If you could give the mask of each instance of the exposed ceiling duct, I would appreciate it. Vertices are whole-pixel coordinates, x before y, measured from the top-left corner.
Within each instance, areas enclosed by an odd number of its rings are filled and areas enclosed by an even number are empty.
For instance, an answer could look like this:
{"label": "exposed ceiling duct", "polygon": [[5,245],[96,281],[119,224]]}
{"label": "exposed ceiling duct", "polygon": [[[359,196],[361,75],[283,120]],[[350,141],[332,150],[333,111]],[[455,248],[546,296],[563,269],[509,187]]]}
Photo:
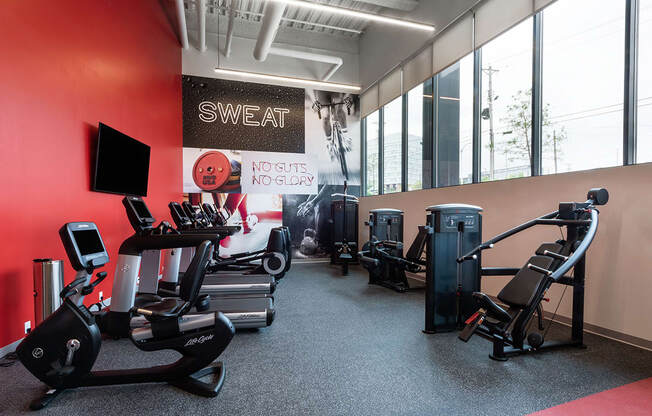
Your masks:
{"label": "exposed ceiling duct", "polygon": [[266,2],[263,13],[264,14],[258,38],[253,53],[254,58],[259,61],[265,61],[269,52],[272,43],[279,28],[280,23],[286,8],[286,4],[281,2]]}
{"label": "exposed ceiling duct", "polygon": [[206,49],[206,0],[196,0],[197,13],[198,21],[198,30],[199,48],[200,52],[204,52]]}
{"label": "exposed ceiling duct", "polygon": [[404,11],[411,11],[415,9],[418,5],[418,0],[357,0],[358,2],[370,4],[377,6]]}
{"label": "exposed ceiling duct", "polygon": [[299,51],[291,49],[275,47],[270,47],[268,53],[274,55],[281,56],[326,63],[334,65],[322,78],[322,81],[328,81],[335,72],[340,68],[343,63],[342,58],[335,56]]}
{"label": "exposed ceiling duct", "polygon": [[178,25],[180,43],[185,50],[189,48],[188,36],[187,32],[186,19],[184,7],[184,0],[176,0],[176,6]]}
{"label": "exposed ceiling duct", "polygon": [[240,7],[241,0],[233,0],[230,7],[228,11],[229,13],[227,32],[226,36],[225,51],[225,55],[227,58],[230,56],[233,37],[234,26],[235,22],[235,16],[236,12]]}

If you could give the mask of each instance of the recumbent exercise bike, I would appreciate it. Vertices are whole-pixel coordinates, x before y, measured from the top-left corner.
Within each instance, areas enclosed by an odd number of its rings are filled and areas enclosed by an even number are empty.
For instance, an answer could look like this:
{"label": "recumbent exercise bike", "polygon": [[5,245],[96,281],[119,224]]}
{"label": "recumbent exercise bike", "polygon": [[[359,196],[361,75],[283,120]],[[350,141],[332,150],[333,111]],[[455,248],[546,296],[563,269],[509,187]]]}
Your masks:
{"label": "recumbent exercise bike", "polygon": [[[210,364],[223,352],[234,336],[234,328],[230,321],[220,312],[205,315],[185,316],[197,303],[203,278],[210,257],[211,241],[205,241],[200,244],[181,284],[180,298],[165,298],[157,302],[132,308],[131,314],[145,316],[149,325],[131,330],[130,339],[142,351],[175,350],[182,356],[172,364],[143,368],[116,370],[91,371],[101,348],[101,333],[94,316],[81,302],[106,276],[106,272],[98,273],[96,281],[90,282],[93,271],[109,262],[108,255],[96,225],[91,222],[65,224],[59,231],[73,268],[78,271],[76,278],[61,291],[63,304],[51,315],[26,336],[16,350],[21,363],[36,377],[50,387],[45,395],[29,404],[32,410],[42,409],[65,389],[87,386],[161,382],[166,382],[193,394],[209,397],[217,396],[224,380],[224,371],[221,363]],[[151,243],[144,237],[137,241],[131,238],[125,241],[121,250],[125,252],[132,244]],[[199,380],[210,375],[214,376],[212,384]]]}

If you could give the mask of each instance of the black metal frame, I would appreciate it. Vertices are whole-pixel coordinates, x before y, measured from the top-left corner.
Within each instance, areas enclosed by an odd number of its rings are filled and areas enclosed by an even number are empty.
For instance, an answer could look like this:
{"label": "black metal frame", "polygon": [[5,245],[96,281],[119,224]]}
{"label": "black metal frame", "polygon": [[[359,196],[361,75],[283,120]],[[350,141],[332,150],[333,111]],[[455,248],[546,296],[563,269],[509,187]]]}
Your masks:
{"label": "black metal frame", "polygon": [[378,109],[379,113],[378,146],[379,144],[378,173],[378,195],[384,195],[384,106]]}
{"label": "black metal frame", "polygon": [[481,182],[481,134],[482,90],[482,72],[481,68],[482,62],[482,50],[477,48],[474,52],[474,68],[473,75],[474,79],[473,98],[473,154],[472,183],[477,183]]}
{"label": "black metal frame", "polygon": [[[623,135],[623,165],[637,164],[637,137],[638,81],[639,17],[640,0],[626,0],[625,23],[625,61],[623,78],[624,86]],[[542,100],[543,34],[543,16],[545,8],[533,14],[532,93],[532,148],[531,171],[532,176],[543,175],[542,158],[543,124],[542,113],[543,109]],[[481,152],[482,148],[481,135],[482,85],[482,47],[474,49],[473,128],[473,183],[481,183]],[[431,142],[433,147],[431,188],[437,188],[436,125],[437,127],[436,75],[429,79],[433,82],[433,110],[423,117],[430,117],[432,121],[429,131],[432,135]],[[403,191],[407,190],[407,140],[406,125],[407,112],[406,97],[404,93],[403,164]],[[379,194],[383,194],[382,168],[383,156],[381,151],[379,155]],[[382,150],[382,129],[383,107],[378,110],[380,114],[380,129],[379,136]],[[366,136],[366,130],[362,133]]]}
{"label": "black metal frame", "polygon": [[638,88],[637,76],[638,68],[638,52],[639,0],[626,0],[625,33],[625,54],[624,77],[623,142],[623,164],[628,165],[635,164],[637,155],[637,114],[638,100],[637,96]]}
{"label": "black metal frame", "polygon": [[402,138],[402,144],[401,148],[402,153],[401,162],[401,170],[402,174],[401,179],[401,192],[407,192],[408,172],[408,106],[407,93],[402,95],[402,128],[401,132]]}
{"label": "black metal frame", "polygon": [[532,143],[531,176],[538,176],[542,174],[542,130],[543,124],[542,85],[542,77],[543,27],[543,13],[539,12],[534,15],[533,22],[533,45],[532,80],[532,103],[531,107],[532,113],[532,132],[531,137]]}
{"label": "black metal frame", "polygon": [[[565,245],[572,248],[567,257],[559,255],[558,258],[563,260],[556,269],[548,271],[528,264],[527,267],[540,272],[547,272],[545,279],[527,306],[510,308],[506,313],[512,316],[510,321],[490,322],[484,319],[488,313],[481,308],[467,323],[467,327],[459,337],[466,342],[474,332],[493,343],[493,350],[489,357],[503,362],[511,356],[529,352],[568,346],[583,348],[583,333],[584,299],[586,252],[594,238],[598,225],[598,210],[593,206],[607,203],[598,201],[590,190],[587,202],[578,205],[574,212],[583,212],[574,219],[565,217],[556,211],[528,221],[501,234],[483,243],[459,258],[458,262],[474,260],[482,251],[493,247],[496,243],[532,227],[536,225],[565,226],[567,230]],[[536,311],[539,315],[540,326],[542,321],[542,309],[540,305],[548,289],[554,282],[573,287],[572,327],[570,340],[566,341],[543,342],[541,337],[541,345],[531,346],[526,343],[527,331],[530,321]],[[481,268],[481,275],[515,275],[519,270],[515,268]],[[573,268],[572,277],[566,274]]]}

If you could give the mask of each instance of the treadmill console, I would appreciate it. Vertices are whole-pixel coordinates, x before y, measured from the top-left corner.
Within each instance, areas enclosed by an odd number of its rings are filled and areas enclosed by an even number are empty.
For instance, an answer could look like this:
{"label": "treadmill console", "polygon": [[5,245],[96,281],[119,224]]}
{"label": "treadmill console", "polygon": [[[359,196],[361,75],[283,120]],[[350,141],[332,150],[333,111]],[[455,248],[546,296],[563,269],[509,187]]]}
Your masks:
{"label": "treadmill console", "polygon": [[63,225],[59,231],[60,236],[68,257],[73,268],[77,271],[93,269],[100,267],[109,262],[109,257],[96,224],[92,222],[71,222]]}
{"label": "treadmill console", "polygon": [[136,232],[140,232],[151,229],[155,219],[142,198],[135,196],[126,196],[122,201],[125,208],[130,223]]}
{"label": "treadmill console", "polygon": [[180,204],[176,202],[170,202],[168,206],[170,210],[171,216],[176,226],[179,230],[185,230],[193,227],[193,222],[188,216]]}

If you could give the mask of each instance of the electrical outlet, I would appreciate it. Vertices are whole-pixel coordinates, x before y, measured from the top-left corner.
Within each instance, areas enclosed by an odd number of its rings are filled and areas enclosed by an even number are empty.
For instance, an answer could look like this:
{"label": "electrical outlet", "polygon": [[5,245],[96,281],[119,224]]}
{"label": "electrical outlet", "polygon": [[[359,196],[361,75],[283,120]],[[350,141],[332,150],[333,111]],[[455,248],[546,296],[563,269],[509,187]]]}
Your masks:
{"label": "electrical outlet", "polygon": [[104,300],[103,293],[101,290],[99,293],[99,300],[100,302]]}
{"label": "electrical outlet", "polygon": [[30,332],[31,328],[31,321],[25,321],[24,326],[24,333],[27,334]]}

